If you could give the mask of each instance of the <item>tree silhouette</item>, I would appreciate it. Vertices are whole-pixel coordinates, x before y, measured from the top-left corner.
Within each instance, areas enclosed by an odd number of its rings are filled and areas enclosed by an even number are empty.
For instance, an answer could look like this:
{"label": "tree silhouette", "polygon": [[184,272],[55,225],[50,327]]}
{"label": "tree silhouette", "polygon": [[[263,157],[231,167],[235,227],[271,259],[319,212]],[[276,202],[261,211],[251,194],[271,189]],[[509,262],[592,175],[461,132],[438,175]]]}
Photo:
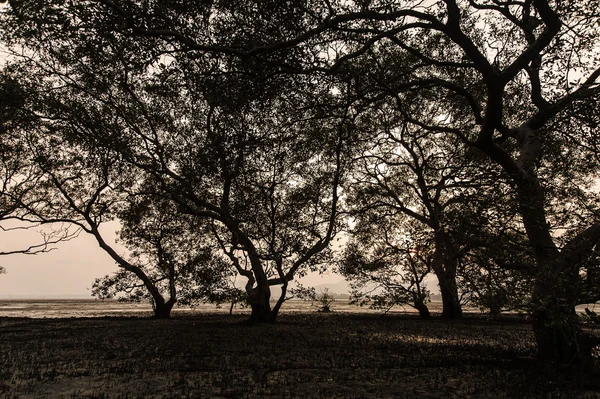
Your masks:
{"label": "tree silhouette", "polygon": [[138,301],[145,299],[151,301],[156,317],[168,318],[173,307],[179,300],[187,304],[192,304],[202,301],[214,301],[225,300],[219,297],[233,289],[229,281],[232,277],[231,266],[218,251],[216,244],[210,237],[210,233],[205,223],[196,223],[177,212],[173,203],[149,196],[131,195],[117,212],[121,227],[119,234],[120,240],[130,251],[128,262],[143,271],[156,287],[156,292],[149,291],[142,280],[134,273],[126,269],[97,280],[92,287],[92,294],[102,299],[118,296],[121,300]]}
{"label": "tree silhouette", "polygon": [[421,318],[426,319],[430,318],[430,312],[427,306],[430,294],[424,283],[425,277],[431,272],[433,256],[426,234],[408,228],[399,232],[397,227],[390,224],[391,218],[383,218],[379,220],[373,220],[365,226],[359,226],[359,232],[343,251],[339,263],[339,271],[350,280],[353,289],[351,297],[351,301],[364,305],[369,304],[371,308],[387,311],[397,305],[408,305],[418,310]]}
{"label": "tree silhouette", "polygon": [[[330,19],[340,21],[334,29],[348,45],[343,53],[329,64],[329,70],[340,70],[348,62],[362,65],[361,71],[370,70],[369,65],[389,65],[385,83],[387,92],[395,92],[403,107],[403,115],[406,120],[432,132],[443,132],[460,138],[465,145],[478,149],[511,180],[523,225],[536,260],[532,318],[540,358],[552,364],[571,364],[581,357],[577,337],[580,331],[574,309],[578,297],[577,288],[598,243],[600,228],[593,218],[578,226],[578,232],[565,242],[554,236],[548,221],[546,205],[554,199],[538,172],[538,164],[573,148],[584,151],[577,143],[567,140],[571,134],[586,143],[597,123],[598,113],[591,104],[597,103],[600,90],[597,82],[600,72],[594,61],[597,15],[592,14],[593,1],[574,4],[553,4],[543,1],[512,3],[445,0],[427,5],[392,6],[383,2],[372,2],[368,10],[338,10]],[[572,125],[567,134],[553,128],[555,122],[567,118]],[[586,168],[589,175],[598,167],[592,162]],[[358,84],[365,79],[364,73],[354,79]],[[394,64],[400,54],[402,63]]]}
{"label": "tree silhouette", "polygon": [[[372,133],[377,122],[364,111],[388,102],[398,124],[420,129],[426,142],[452,145],[465,163],[477,151],[481,168],[503,178],[499,191],[509,193],[508,210],[504,214],[488,184],[473,187],[468,198],[478,198],[499,216],[518,211],[527,240],[523,256],[533,277],[531,314],[540,360],[564,366],[578,363],[586,355],[578,344],[581,331],[574,308],[577,303],[599,297],[596,251],[600,238],[596,197],[591,189],[598,166],[597,130],[600,69],[597,65],[598,18],[595,1],[566,2],[474,0],[396,3],[385,0],[355,3],[344,1],[289,1],[283,9],[276,1],[254,2],[205,1],[192,8],[176,1],[159,6],[143,2],[103,0],[73,4],[11,2],[11,7],[0,16],[6,44],[22,50],[9,71],[12,80],[36,93],[38,103],[8,105],[31,117],[21,129],[30,133],[41,120],[54,134],[95,154],[114,159],[154,185],[184,214],[210,221],[221,247],[249,282],[247,288],[255,320],[273,320],[279,308],[269,309],[270,284],[285,284],[308,265],[315,265],[341,227],[340,210],[345,198],[341,185],[350,175],[349,162],[358,146],[356,132]],[[448,231],[440,231],[438,247],[456,264]],[[481,208],[466,209],[458,220],[466,221]],[[416,187],[424,199],[436,188]],[[499,259],[496,263],[508,271],[516,264]],[[286,233],[297,230],[288,248]],[[467,241],[458,234],[456,242],[464,246]],[[470,170],[464,178],[477,178]]]}
{"label": "tree silhouette", "polygon": [[[176,57],[171,53],[172,43],[168,41],[157,44],[154,35],[126,29],[126,34],[119,34],[120,25],[107,33],[104,20],[122,17],[121,9],[110,6],[115,14],[96,14],[97,9],[16,7],[12,21],[8,15],[4,22],[14,25],[12,39],[26,41],[40,52],[34,57],[20,57],[26,67],[14,79],[43,82],[54,90],[47,94],[39,84],[39,102],[27,104],[39,118],[51,121],[53,131],[83,148],[97,149],[132,169],[133,185],[141,179],[154,187],[157,195],[171,200],[182,214],[212,223],[215,237],[240,274],[248,279],[247,292],[253,310],[252,321],[274,320],[284,299],[283,294],[274,309],[270,308],[270,285],[279,284],[284,286],[308,267],[315,267],[339,228],[339,188],[343,177],[354,120],[360,112],[349,99],[339,99],[331,94],[331,88],[304,76],[266,74],[270,71],[228,52],[207,50],[201,57]],[[56,35],[56,41],[49,45],[43,38],[49,31]],[[79,17],[95,21],[84,28],[78,27]],[[47,16],[40,32],[35,24],[43,15]],[[233,33],[227,31],[224,40],[242,33],[242,29]]]}

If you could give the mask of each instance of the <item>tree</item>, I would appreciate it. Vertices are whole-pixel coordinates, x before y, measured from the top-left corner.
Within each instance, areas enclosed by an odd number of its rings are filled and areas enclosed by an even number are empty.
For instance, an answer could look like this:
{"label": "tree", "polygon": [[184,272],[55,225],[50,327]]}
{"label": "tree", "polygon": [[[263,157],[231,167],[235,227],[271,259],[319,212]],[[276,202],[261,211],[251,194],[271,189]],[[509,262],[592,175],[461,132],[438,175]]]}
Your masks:
{"label": "tree", "polygon": [[174,305],[180,301],[189,305],[204,301],[220,302],[228,298],[230,293],[231,265],[218,251],[215,242],[211,241],[207,227],[177,212],[173,202],[159,198],[132,196],[117,213],[121,224],[120,241],[131,251],[127,262],[144,271],[159,292],[167,292],[169,296],[152,294],[135,274],[125,269],[95,281],[91,294],[103,299],[118,296],[120,300],[136,301],[149,300],[153,306],[156,318],[168,318]]}
{"label": "tree", "polygon": [[[17,82],[11,80],[7,73],[3,72],[0,75],[0,134],[2,139],[0,143],[0,231],[5,234],[9,234],[14,231],[31,230],[39,230],[41,240],[36,243],[22,247],[5,249],[0,251],[0,255],[7,255],[20,254],[33,255],[47,252],[55,249],[58,243],[68,241],[78,236],[79,230],[62,223],[53,224],[49,229],[44,229],[37,223],[32,223],[19,218],[16,211],[19,206],[19,196],[24,195],[29,188],[40,178],[39,170],[29,167],[28,162],[30,158],[18,137],[13,130],[15,119],[11,114],[15,107],[23,103],[25,94]],[[23,119],[21,123],[27,123]]]}
{"label": "tree", "polygon": [[[317,312],[328,313],[332,312],[331,305],[335,300],[334,295],[329,292],[329,288],[324,288],[318,295],[314,287],[305,287],[298,283],[295,287],[290,290],[293,295],[294,296],[289,298],[296,298],[305,301],[311,300],[311,306],[317,307]],[[317,302],[318,305],[313,304]]]}
{"label": "tree", "polygon": [[341,256],[339,269],[341,274],[352,281],[352,301],[361,304],[370,304],[371,308],[389,311],[393,306],[406,304],[418,310],[420,317],[427,320],[431,315],[427,305],[430,293],[424,283],[425,277],[431,272],[433,255],[426,235],[414,228],[405,230],[394,225],[388,217],[377,220],[368,220],[364,226],[359,226],[353,240],[348,243]]}
{"label": "tree", "polygon": [[[8,42],[36,49],[36,57],[19,57],[30,68],[20,71],[26,79],[37,73],[38,80],[56,88],[43,102],[45,109],[36,111],[38,116],[54,119],[54,131],[85,148],[100,149],[116,158],[174,203],[182,214],[213,222],[213,233],[239,273],[248,279],[247,292],[253,311],[251,318],[258,321],[275,320],[284,297],[271,310],[269,285],[281,284],[285,293],[288,282],[308,267],[316,267],[339,228],[339,188],[343,177],[353,123],[361,111],[348,99],[338,99],[330,93],[331,87],[308,77],[281,74],[268,62],[257,64],[246,59],[233,41],[226,47],[193,45],[179,56],[172,50],[183,44],[176,33],[174,41],[141,28],[127,17],[136,15],[151,24],[173,24],[173,28],[183,29],[180,18],[172,18],[186,11],[174,3],[170,8],[149,10],[132,3],[123,8],[105,2],[87,8],[14,4],[12,12],[5,15],[5,26],[11,26]],[[213,20],[214,28],[224,42],[244,33],[242,21],[236,21],[237,10],[221,4],[224,13],[234,19]],[[189,10],[188,20],[204,24],[206,19],[201,8]],[[275,33],[286,30],[269,22],[264,28]],[[51,32],[55,37],[51,45],[43,38]],[[324,97],[332,100],[323,105],[319,101]]]}
{"label": "tree", "polygon": [[504,311],[514,310],[527,313],[530,309],[532,287],[534,279],[531,254],[527,247],[520,246],[513,242],[508,243],[500,233],[488,238],[490,245],[476,248],[466,257],[462,261],[459,283],[463,292],[464,302],[479,307],[481,311],[488,310],[491,316],[495,317]]}
{"label": "tree", "polygon": [[[338,61],[360,58],[365,63],[391,62],[389,48],[411,60],[409,67],[391,71],[387,83],[401,101],[405,119],[433,133],[443,132],[460,138],[466,145],[479,150],[510,179],[524,228],[535,259],[532,318],[540,359],[553,364],[567,365],[575,363],[583,356],[578,345],[579,327],[574,307],[584,296],[591,300],[597,296],[578,290],[587,278],[600,236],[600,230],[593,204],[582,204],[589,217],[582,224],[569,228],[578,232],[558,238],[548,221],[548,207],[555,199],[539,171],[554,159],[572,151],[593,156],[596,148],[591,143],[598,120],[597,102],[600,91],[598,84],[600,70],[597,66],[597,15],[593,14],[594,2],[554,3],[538,0],[515,3],[444,0],[430,5],[398,7],[374,1],[367,10],[344,13],[353,22],[335,25],[337,31],[354,39],[354,43]],[[563,175],[571,175],[584,187],[589,184],[589,177],[599,166],[585,155],[583,165],[573,159],[573,165],[564,164]],[[569,120],[569,130],[556,129],[556,122]]]}
{"label": "tree", "polygon": [[[297,276],[324,263],[329,244],[340,227],[339,192],[348,156],[348,141],[351,137],[352,115],[348,105],[325,116],[304,113],[299,116],[283,109],[268,116],[269,120],[263,119],[267,111],[261,109],[259,114],[239,116],[235,119],[250,118],[259,122],[262,145],[250,148],[239,147],[228,150],[217,148],[222,153],[243,154],[243,158],[230,165],[222,163],[223,192],[218,210],[225,215],[215,217],[214,233],[240,274],[248,279],[246,289],[253,311],[251,319],[257,321],[274,321],[286,297],[288,283]],[[282,292],[273,309],[269,304],[271,285],[282,285]],[[189,193],[185,205],[190,214],[201,215],[202,210],[196,205],[201,202],[196,198],[192,204]],[[307,119],[308,123],[302,122],[302,117]]]}
{"label": "tree", "polygon": [[[404,241],[403,237],[391,237],[392,232],[403,235],[413,232],[417,235],[406,240],[423,241],[422,234],[426,233],[433,249],[431,267],[438,280],[443,304],[442,317],[455,319],[462,316],[459,288],[457,282],[461,261],[472,248],[480,245],[479,234],[489,223],[484,216],[492,211],[489,209],[500,196],[496,194],[487,201],[481,201],[482,191],[491,197],[502,183],[502,176],[480,165],[478,157],[462,145],[458,139],[450,139],[441,132],[431,132],[404,120],[401,115],[402,108],[384,101],[371,105],[373,114],[371,128],[366,134],[349,187],[353,214],[361,226],[373,226],[373,230],[384,229],[381,233],[374,235],[381,238],[382,245],[390,245],[390,241]],[[376,243],[372,237],[360,234],[368,243],[367,248]],[[377,87],[377,81],[373,81],[373,87]],[[419,229],[408,226],[417,225]]]}
{"label": "tree", "polygon": [[[103,120],[104,132],[85,139],[96,147],[116,149],[133,166],[158,179],[165,188],[177,187],[179,206],[194,205],[196,215],[212,218],[231,232],[233,247],[252,254],[257,282],[255,314],[266,315],[268,292],[268,281],[253,245],[247,241],[240,226],[214,199],[229,198],[231,184],[190,187],[171,166],[177,164],[167,143],[206,142],[207,134],[177,136],[177,130],[187,131],[190,114],[211,127],[215,110],[239,117],[238,112],[279,97],[297,82],[345,82],[365,104],[380,98],[394,98],[403,120],[434,134],[444,134],[450,142],[457,136],[464,145],[479,150],[491,164],[508,177],[535,262],[532,317],[540,358],[556,364],[567,365],[581,357],[576,338],[581,333],[573,307],[577,302],[598,298],[595,251],[600,233],[595,203],[579,189],[570,205],[586,218],[577,225],[569,218],[568,233],[557,235],[547,211],[558,206],[552,182],[544,180],[554,158],[563,159],[566,154],[585,154],[559,170],[564,181],[579,183],[584,189],[590,186],[592,173],[598,169],[596,132],[598,119],[597,16],[594,2],[549,2],[542,0],[510,2],[474,0],[394,3],[387,0],[355,3],[343,1],[314,2],[290,1],[289,14],[283,15],[272,1],[235,6],[229,2],[207,2],[187,13],[178,2],[163,8],[133,1],[118,5],[104,0],[89,6],[12,2],[14,12],[3,17],[8,42],[34,48],[43,65],[71,89],[72,104],[102,107],[115,121]],[[207,175],[206,181],[228,182],[240,153],[229,152],[226,167]],[[194,98],[205,86],[225,95],[217,98]],[[150,101],[148,89],[143,97],[132,95],[153,86],[161,101]],[[237,11],[261,10],[254,19],[239,18]],[[317,240],[318,253],[332,236],[328,233]],[[98,79],[100,69],[108,79]]]}
{"label": "tree", "polygon": [[[176,300],[176,283],[181,274],[195,273],[196,287],[204,283],[202,295],[206,295],[206,290],[222,283],[219,279],[223,277],[223,261],[215,261],[211,254],[207,256],[206,247],[187,248],[185,253],[174,253],[173,247],[180,251],[184,250],[183,240],[176,244],[172,241],[178,238],[182,240],[187,236],[174,230],[184,219],[174,219],[173,213],[169,213],[168,202],[156,201],[153,205],[145,202],[137,190],[143,190],[143,177],[135,175],[122,158],[103,148],[93,147],[73,139],[76,133],[85,135],[95,128],[101,128],[97,113],[81,113],[75,118],[67,119],[83,108],[73,109],[60,103],[45,90],[29,92],[12,117],[13,127],[10,131],[13,148],[19,148],[18,165],[14,170],[15,182],[2,196],[13,205],[6,218],[37,225],[52,225],[57,223],[72,226],[93,236],[101,247],[124,271],[109,281],[122,287],[117,280],[121,277],[130,280],[133,275],[138,281],[135,285],[148,291],[144,295],[151,296],[156,317],[169,317],[171,309]],[[122,236],[127,243],[145,252],[134,254],[131,261],[119,253],[105,240],[100,228],[103,223],[120,218],[127,222]],[[45,80],[32,69],[28,73],[20,75],[22,86],[27,87],[28,79]],[[102,296],[110,296],[111,283],[96,285],[96,293]],[[168,279],[169,300],[161,292],[161,280]],[[210,280],[200,278],[201,267],[211,267]],[[20,113],[26,114],[28,123],[18,124]],[[188,243],[195,246],[203,237],[199,236]],[[193,230],[197,235],[200,231],[196,228],[188,233],[188,239]],[[147,262],[156,262],[151,267]]]}

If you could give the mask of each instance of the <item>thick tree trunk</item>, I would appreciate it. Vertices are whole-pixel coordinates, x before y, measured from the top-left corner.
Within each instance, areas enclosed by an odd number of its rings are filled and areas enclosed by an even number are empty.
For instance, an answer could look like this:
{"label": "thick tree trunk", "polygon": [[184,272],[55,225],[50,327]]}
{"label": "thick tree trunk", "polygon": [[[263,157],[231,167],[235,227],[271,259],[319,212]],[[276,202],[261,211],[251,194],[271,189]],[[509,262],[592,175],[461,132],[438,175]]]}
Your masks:
{"label": "thick tree trunk", "polygon": [[154,301],[154,318],[162,319],[166,319],[170,318],[173,307],[177,301],[177,292],[175,280],[175,271],[173,265],[168,265],[169,273],[169,300],[165,301],[164,297],[160,293],[158,289],[155,285],[152,285],[152,289],[150,291]]}
{"label": "thick tree trunk", "polygon": [[274,322],[276,318],[276,314],[274,318],[274,316],[270,306],[270,298],[271,294],[266,278],[263,284],[257,281],[257,286],[251,289],[248,296],[249,304],[251,308],[251,313],[249,321],[252,323],[269,322]]}
{"label": "thick tree trunk", "polygon": [[456,280],[456,263],[453,257],[452,248],[447,236],[442,232],[436,232],[436,247],[432,263],[432,267],[438,280],[443,307],[441,318],[450,319],[462,319],[462,307],[460,302]]}
{"label": "thick tree trunk", "polygon": [[154,318],[162,319],[166,319],[170,318],[172,309],[176,301],[174,298],[170,298],[166,303],[164,299],[161,295],[160,297],[154,299]]}
{"label": "thick tree trunk", "polygon": [[441,317],[449,319],[458,319],[462,318],[462,308],[458,294],[458,290],[455,275],[452,273],[448,273],[442,265],[442,262],[437,263],[434,259],[434,272],[438,280],[443,307]]}
{"label": "thick tree trunk", "polygon": [[462,319],[462,308],[458,294],[456,279],[454,275],[447,275],[446,273],[442,273],[438,276],[436,272],[439,282],[442,299],[443,308],[441,316],[442,318],[451,319]]}
{"label": "thick tree trunk", "polygon": [[579,351],[578,341],[580,333],[577,316],[574,310],[555,305],[550,305],[548,309],[537,309],[532,312],[532,325],[537,346],[538,359],[546,366],[562,368],[569,367],[579,367],[582,359],[585,355]]}
{"label": "thick tree trunk", "polygon": [[423,301],[415,301],[414,307],[418,310],[420,318],[425,319],[429,319],[431,316],[430,312],[428,308]]}
{"label": "thick tree trunk", "polygon": [[[486,83],[488,90],[486,112],[480,133],[475,145],[501,166],[515,184],[519,209],[531,249],[536,257],[536,279],[533,290],[531,315],[533,328],[538,350],[538,357],[544,364],[565,367],[579,363],[578,339],[580,335],[580,326],[574,311],[574,289],[573,280],[578,278],[580,264],[567,259],[569,255],[557,248],[551,229],[546,217],[546,199],[543,188],[537,176],[537,163],[541,159],[542,149],[546,135],[540,129],[565,106],[548,106],[543,99],[539,87],[531,93],[538,98],[538,112],[526,122],[510,132],[519,146],[519,153],[516,159],[507,151],[495,143],[493,139],[495,129],[501,130],[503,109],[502,102],[505,89],[504,84],[509,80],[495,82],[490,73]],[[546,2],[535,0],[535,7],[542,16],[547,29],[543,35],[548,44],[552,37],[560,31],[561,21]],[[581,253],[585,249],[580,245],[574,245],[570,250],[571,254]],[[539,53],[535,56],[539,65]],[[597,241],[589,242],[594,246]],[[566,107],[571,102],[564,102]]]}
{"label": "thick tree trunk", "polygon": [[548,367],[552,370],[577,369],[581,368],[583,360],[591,355],[591,347],[586,354],[587,349],[579,345],[582,334],[578,317],[575,310],[577,296],[574,292],[577,278],[574,274],[578,268],[565,267],[564,262],[558,260],[538,264],[539,270],[533,291],[532,326],[537,346],[538,358],[542,364]]}
{"label": "thick tree trunk", "polygon": [[263,264],[261,259],[258,255],[251,240],[241,232],[237,230],[238,238],[243,245],[249,249],[247,254],[250,261],[252,271],[241,271],[248,279],[246,286],[246,292],[248,296],[248,303],[251,308],[251,314],[248,322],[253,323],[274,322],[277,315],[272,312],[270,304],[271,293],[267,276],[263,268]]}
{"label": "thick tree trunk", "polygon": [[[579,350],[578,340],[581,333],[578,317],[575,312],[576,288],[578,277],[578,262],[572,255],[585,250],[574,241],[559,252],[552,237],[549,225],[546,220],[543,190],[533,171],[529,178],[518,181],[517,191],[520,211],[529,241],[536,256],[537,270],[532,299],[532,324],[538,352],[538,358],[545,366],[562,369],[580,366],[582,355]],[[567,249],[572,246],[577,248]]]}

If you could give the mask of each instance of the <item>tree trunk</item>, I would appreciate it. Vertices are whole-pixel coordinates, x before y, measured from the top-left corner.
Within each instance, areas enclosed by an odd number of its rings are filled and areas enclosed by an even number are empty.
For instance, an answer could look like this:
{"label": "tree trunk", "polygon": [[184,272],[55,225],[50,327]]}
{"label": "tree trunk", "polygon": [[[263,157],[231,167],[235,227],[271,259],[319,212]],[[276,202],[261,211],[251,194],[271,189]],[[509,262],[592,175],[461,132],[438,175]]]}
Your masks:
{"label": "tree trunk", "polygon": [[566,249],[571,246],[578,246],[574,240],[560,252],[554,242],[545,214],[543,190],[536,176],[532,173],[529,178],[518,180],[517,191],[520,211],[529,241],[535,254],[537,270],[532,299],[532,324],[538,352],[538,359],[546,366],[559,369],[579,367],[581,360],[578,344],[578,339],[581,333],[578,317],[575,312],[576,288],[578,277],[578,262],[571,256],[585,249],[581,247]]}
{"label": "tree trunk", "polygon": [[166,319],[170,318],[170,315],[173,307],[176,302],[175,298],[170,298],[166,303],[162,296],[158,298],[154,298],[154,318],[161,319]]}
{"label": "tree trunk", "polygon": [[[442,298],[442,302],[443,308],[441,317],[448,319],[458,319],[462,318],[462,308],[458,294],[458,290],[455,275],[451,273],[447,273],[443,267],[438,266],[434,267],[434,271],[438,281]],[[434,265],[436,263],[434,259]]]}
{"label": "tree trunk", "polygon": [[582,333],[579,323],[579,319],[575,311],[575,297],[573,290],[575,284],[573,271],[563,267],[562,262],[558,261],[538,264],[539,270],[533,290],[532,326],[537,346],[538,358],[543,365],[548,367],[552,370],[558,371],[566,369],[578,369],[582,364],[582,359],[587,356],[579,346],[579,339]]}
{"label": "tree trunk", "polygon": [[502,308],[498,306],[494,305],[491,305],[489,309],[489,315],[494,319],[498,319],[502,312]]}
{"label": "tree trunk", "polygon": [[[541,158],[542,149],[546,135],[541,131],[537,131],[551,118],[555,116],[555,112],[542,109],[533,117],[511,132],[519,146],[519,153],[516,159],[506,150],[494,142],[493,137],[494,130],[500,127],[503,113],[502,98],[505,88],[487,81],[488,97],[487,107],[490,111],[486,117],[475,145],[503,168],[516,186],[517,201],[530,246],[536,257],[536,278],[533,290],[531,315],[533,329],[538,349],[538,357],[544,364],[566,367],[579,363],[578,339],[581,333],[578,319],[574,310],[575,301],[573,280],[578,278],[580,264],[567,259],[564,250],[558,250],[546,217],[546,209],[547,199],[536,172],[538,162]],[[560,20],[544,2],[536,1],[536,9],[545,13],[545,19],[550,37],[560,29]],[[570,255],[583,252],[583,247],[574,245]],[[596,240],[588,244],[596,245]],[[556,107],[556,112],[563,107]]]}
{"label": "tree trunk", "polygon": [[551,305],[548,309],[537,309],[532,312],[532,325],[537,346],[537,356],[540,362],[545,366],[552,368],[558,368],[579,367],[582,357],[586,355],[579,352],[578,342],[580,333],[578,326],[578,321],[574,309],[570,310]]}
{"label": "tree trunk", "polygon": [[271,318],[273,322],[276,321],[279,311],[284,302],[286,297],[288,284],[287,280],[284,280],[284,282],[281,287],[281,294],[277,301],[277,302],[271,312],[270,318]]}
{"label": "tree trunk", "polygon": [[273,314],[270,305],[270,299],[271,295],[268,278],[263,267],[263,264],[251,240],[234,226],[236,228],[233,230],[237,235],[237,237],[244,246],[249,249],[247,254],[250,261],[251,269],[251,273],[248,271],[244,272],[248,278],[248,282],[246,285],[246,292],[248,296],[248,303],[251,308],[251,314],[248,322],[253,323],[274,322],[277,314]]}
{"label": "tree trunk", "polygon": [[462,319],[462,308],[458,294],[458,291],[455,276],[442,273],[442,278],[438,274],[438,279],[440,286],[440,292],[441,292],[443,308],[441,316],[442,318],[451,319]]}
{"label": "tree trunk", "polygon": [[453,259],[453,254],[449,252],[452,247],[444,232],[436,232],[436,247],[432,263],[432,267],[438,280],[443,307],[441,318],[450,319],[462,319],[462,308],[458,294],[458,290],[456,280],[456,263]]}
{"label": "tree trunk", "polygon": [[271,297],[269,286],[265,279],[263,284],[257,281],[257,286],[251,289],[248,296],[248,300],[251,308],[251,313],[249,321],[252,323],[269,322],[274,322],[276,318],[276,315],[274,316],[270,306],[270,295]]}
{"label": "tree trunk", "polygon": [[101,248],[111,256],[117,263],[121,267],[137,276],[141,280],[153,299],[154,318],[169,318],[173,306],[176,301],[176,292],[173,269],[171,269],[170,280],[170,300],[166,302],[159,289],[148,275],[139,267],[128,262],[122,257],[110,246],[105,242],[96,225],[89,217],[88,222],[93,227],[91,232]]}
{"label": "tree trunk", "polygon": [[418,311],[421,319],[429,319],[431,316],[430,312],[426,304],[422,301],[415,301],[414,306]]}

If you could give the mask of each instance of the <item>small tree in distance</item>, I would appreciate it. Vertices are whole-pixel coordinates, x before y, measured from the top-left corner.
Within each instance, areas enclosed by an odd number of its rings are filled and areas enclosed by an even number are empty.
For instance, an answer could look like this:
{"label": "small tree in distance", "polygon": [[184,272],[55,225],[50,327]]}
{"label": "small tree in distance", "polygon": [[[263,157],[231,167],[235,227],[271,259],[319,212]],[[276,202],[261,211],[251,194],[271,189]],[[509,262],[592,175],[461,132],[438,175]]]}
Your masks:
{"label": "small tree in distance", "polygon": [[[424,283],[424,279],[431,271],[433,254],[426,242],[413,241],[418,235],[411,236],[407,234],[403,237],[399,237],[402,233],[397,233],[392,230],[390,225],[384,222],[370,224],[370,228],[350,242],[341,255],[338,265],[340,273],[350,280],[353,290],[351,294],[351,302],[356,303],[362,306],[368,305],[373,309],[378,309],[387,312],[395,306],[408,305],[418,310],[420,317],[426,319],[430,317],[430,312],[427,306],[430,293]],[[427,237],[420,235],[422,240]]]}
{"label": "small tree in distance", "polygon": [[123,301],[139,302],[147,299],[152,305],[157,318],[168,318],[174,305],[179,301],[187,305],[193,305],[203,301],[220,303],[224,301],[231,302],[236,289],[229,284],[233,271],[230,263],[211,246],[209,231],[195,220],[177,212],[173,203],[165,199],[133,196],[126,207],[118,213],[123,226],[120,232],[120,240],[131,251],[128,262],[143,270],[159,291],[166,292],[167,296],[152,294],[134,273],[124,270],[95,280],[91,294],[101,299],[118,298]]}
{"label": "small tree in distance", "polygon": [[497,317],[504,311],[526,312],[531,302],[531,292],[534,278],[533,267],[533,258],[522,233],[518,231],[516,226],[506,224],[504,230],[499,225],[493,235],[482,239],[490,244],[473,249],[461,259],[462,263],[460,281],[465,302],[478,307],[482,311],[487,310],[492,317]]}
{"label": "small tree in distance", "polygon": [[[305,287],[301,284],[297,284],[295,288],[289,289],[292,296],[286,299],[297,298],[304,301],[311,301],[311,306],[316,307],[318,312],[328,313],[332,312],[331,308],[331,304],[335,301],[334,295],[330,293],[329,288],[324,288],[318,295],[314,287]],[[314,303],[317,302],[317,305]]]}

